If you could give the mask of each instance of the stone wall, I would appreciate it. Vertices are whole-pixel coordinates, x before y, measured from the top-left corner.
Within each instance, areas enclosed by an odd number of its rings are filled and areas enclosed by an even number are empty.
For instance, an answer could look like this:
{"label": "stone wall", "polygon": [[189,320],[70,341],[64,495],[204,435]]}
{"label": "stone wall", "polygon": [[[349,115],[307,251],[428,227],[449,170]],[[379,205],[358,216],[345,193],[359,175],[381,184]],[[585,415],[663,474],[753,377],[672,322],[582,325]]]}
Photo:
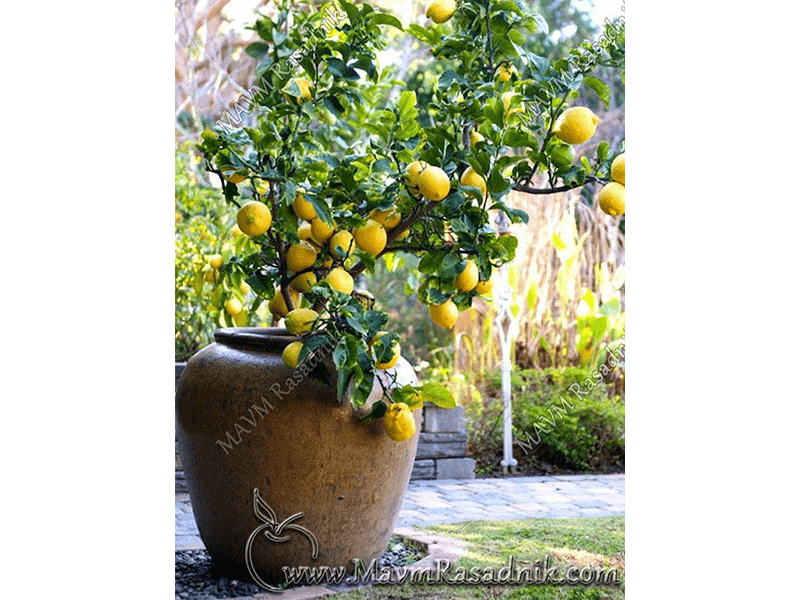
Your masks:
{"label": "stone wall", "polygon": [[[475,461],[466,455],[466,420],[464,407],[460,406],[453,409],[442,409],[427,403],[423,408],[422,423],[416,457],[411,476],[411,480],[424,479],[475,479]],[[186,491],[185,480],[176,437],[175,447],[176,491]],[[176,386],[185,363],[176,363]]]}

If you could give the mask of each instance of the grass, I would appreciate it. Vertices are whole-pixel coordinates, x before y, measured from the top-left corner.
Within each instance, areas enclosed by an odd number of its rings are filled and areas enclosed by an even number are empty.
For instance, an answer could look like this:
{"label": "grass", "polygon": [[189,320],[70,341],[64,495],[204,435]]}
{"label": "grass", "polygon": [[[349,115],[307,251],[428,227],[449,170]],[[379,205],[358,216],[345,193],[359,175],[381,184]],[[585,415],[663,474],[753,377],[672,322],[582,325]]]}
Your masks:
{"label": "grass", "polygon": [[624,516],[597,518],[543,519],[529,519],[514,521],[480,521],[433,526],[425,529],[467,542],[467,554],[451,568],[450,574],[460,567],[464,569],[493,567],[497,571],[508,564],[509,557],[513,556],[517,562],[526,561],[530,564],[549,556],[551,561],[550,566],[558,567],[558,573],[562,576],[568,566],[591,567],[602,567],[619,570],[621,585],[592,586],[542,585],[529,586],[515,585],[434,585],[414,584],[379,586],[352,591],[336,597],[344,600],[384,600],[407,599],[435,600],[444,599],[469,600],[497,599],[510,600],[536,599],[557,600],[596,600],[624,598]]}

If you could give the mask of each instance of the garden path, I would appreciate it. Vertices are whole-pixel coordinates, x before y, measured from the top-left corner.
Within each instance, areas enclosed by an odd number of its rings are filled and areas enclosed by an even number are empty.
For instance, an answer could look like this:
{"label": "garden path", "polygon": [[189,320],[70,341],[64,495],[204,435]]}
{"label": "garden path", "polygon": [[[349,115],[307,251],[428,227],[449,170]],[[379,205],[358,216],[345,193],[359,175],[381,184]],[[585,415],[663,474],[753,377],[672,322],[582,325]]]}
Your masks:
{"label": "garden path", "polygon": [[[420,526],[474,520],[513,520],[534,517],[593,517],[625,514],[625,474],[607,475],[573,475],[530,477],[518,477],[464,480],[416,480],[409,483],[396,527]],[[204,549],[195,524],[188,493],[177,491],[175,506],[175,550]]]}

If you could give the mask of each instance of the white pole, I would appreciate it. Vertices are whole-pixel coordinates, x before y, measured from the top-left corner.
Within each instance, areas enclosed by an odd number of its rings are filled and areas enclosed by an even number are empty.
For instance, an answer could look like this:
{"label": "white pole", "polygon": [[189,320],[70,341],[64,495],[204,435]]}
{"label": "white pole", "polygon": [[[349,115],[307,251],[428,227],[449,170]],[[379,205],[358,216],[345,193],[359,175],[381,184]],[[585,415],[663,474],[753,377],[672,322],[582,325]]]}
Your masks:
{"label": "white pole", "polygon": [[[515,332],[516,321],[511,310],[513,293],[508,280],[508,266],[504,264],[500,269],[499,280],[496,290],[498,313],[495,319],[499,332],[501,351],[501,365],[502,391],[504,404],[503,423],[503,458],[501,462],[504,472],[512,472],[518,463],[513,456],[511,393],[511,345]],[[508,233],[510,224],[505,213],[499,212],[496,221],[498,235]]]}

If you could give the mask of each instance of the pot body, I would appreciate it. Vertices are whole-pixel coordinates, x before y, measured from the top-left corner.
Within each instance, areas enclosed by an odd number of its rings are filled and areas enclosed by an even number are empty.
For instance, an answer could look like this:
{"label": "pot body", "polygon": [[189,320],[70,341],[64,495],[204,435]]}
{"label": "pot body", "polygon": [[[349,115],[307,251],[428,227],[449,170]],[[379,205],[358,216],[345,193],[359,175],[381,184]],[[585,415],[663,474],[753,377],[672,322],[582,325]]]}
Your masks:
{"label": "pot body", "polygon": [[[195,519],[204,544],[215,562],[235,577],[284,581],[283,567],[300,566],[344,566],[350,570],[356,557],[367,564],[384,551],[393,530],[411,474],[419,434],[404,442],[395,442],[385,432],[381,421],[361,421],[349,402],[337,403],[335,387],[320,384],[301,367],[290,369],[282,363],[281,352],[294,338],[286,330],[270,328],[238,328],[217,331],[214,342],[190,358],[176,390],[177,435]],[[395,368],[398,385],[418,383],[410,365],[401,358]],[[335,386],[336,375],[329,360],[321,362]],[[378,382],[367,405],[381,397]],[[421,411],[414,411],[419,432]]]}

